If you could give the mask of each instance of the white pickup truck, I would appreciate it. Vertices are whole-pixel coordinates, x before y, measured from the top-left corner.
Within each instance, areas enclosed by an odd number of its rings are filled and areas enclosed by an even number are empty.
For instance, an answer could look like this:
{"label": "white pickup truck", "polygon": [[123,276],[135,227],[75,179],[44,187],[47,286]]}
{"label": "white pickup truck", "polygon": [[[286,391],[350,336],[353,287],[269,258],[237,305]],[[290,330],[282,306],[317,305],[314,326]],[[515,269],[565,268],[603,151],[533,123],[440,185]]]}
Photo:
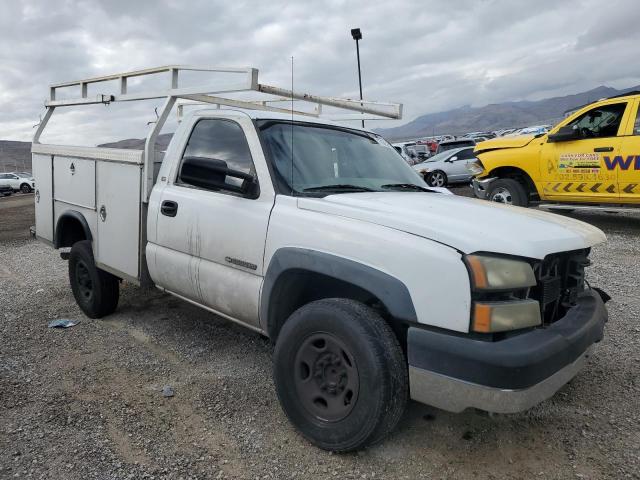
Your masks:
{"label": "white pickup truck", "polygon": [[[53,85],[46,113],[33,141],[33,164],[36,180],[36,230],[38,238],[62,250],[69,261],[70,284],[79,307],[92,319],[107,316],[117,308],[120,280],[156,287],[269,337],[274,344],[273,365],[275,386],[284,412],[302,435],[325,450],[350,451],[380,440],[398,423],[409,398],[453,412],[471,408],[504,413],[522,411],[550,397],[580,370],[595,343],[601,340],[606,319],[605,294],[591,288],[584,278],[591,247],[605,241],[604,233],[592,226],[561,216],[453,196],[431,190],[393,148],[376,133],[332,123],[320,112],[322,104],[372,115],[399,118],[400,106],[311,96],[258,84],[256,69],[234,71],[247,76],[240,84],[221,93],[243,90],[316,103],[314,112],[286,113],[269,102],[223,98],[219,89],[179,87],[178,72],[191,67],[172,66]],[[55,108],[163,97],[167,99],[143,151],[62,146],[39,143],[40,136]],[[217,104],[183,117],[162,160],[154,151],[155,139],[177,100]],[[167,91],[144,94],[127,93],[128,77],[170,72],[172,84]],[[119,94],[88,97],[87,84],[119,80]],[[80,86],[82,97],[57,101],[56,89]],[[229,68],[206,71],[230,73]]]}

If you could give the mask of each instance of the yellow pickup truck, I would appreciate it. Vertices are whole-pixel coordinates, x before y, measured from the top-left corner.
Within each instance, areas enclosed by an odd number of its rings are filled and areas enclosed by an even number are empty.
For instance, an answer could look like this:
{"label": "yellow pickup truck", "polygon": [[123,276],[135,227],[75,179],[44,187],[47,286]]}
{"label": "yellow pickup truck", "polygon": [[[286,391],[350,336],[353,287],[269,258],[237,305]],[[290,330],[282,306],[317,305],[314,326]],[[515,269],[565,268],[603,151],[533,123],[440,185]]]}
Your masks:
{"label": "yellow pickup truck", "polygon": [[540,201],[558,204],[576,204],[640,206],[640,92],[636,92],[597,101],[576,111],[545,134],[497,138],[479,143],[474,151],[478,160],[469,163],[467,168],[474,176],[472,183],[476,197],[521,206]]}

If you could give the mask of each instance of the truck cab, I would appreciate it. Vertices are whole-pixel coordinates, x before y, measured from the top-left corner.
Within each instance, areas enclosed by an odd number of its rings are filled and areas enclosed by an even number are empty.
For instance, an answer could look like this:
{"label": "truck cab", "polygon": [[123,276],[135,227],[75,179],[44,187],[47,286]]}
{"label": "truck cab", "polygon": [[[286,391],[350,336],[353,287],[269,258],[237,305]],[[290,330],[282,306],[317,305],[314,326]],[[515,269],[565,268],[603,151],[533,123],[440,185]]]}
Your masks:
{"label": "truck cab", "polygon": [[[266,336],[274,343],[273,366],[275,388],[285,414],[305,438],[321,448],[338,452],[352,451],[383,440],[399,422],[409,398],[456,413],[471,408],[504,413],[522,411],[550,397],[579,371],[604,333],[606,297],[586,281],[590,249],[606,239],[596,227],[559,216],[444,194],[428,187],[387,141],[373,132],[332,122],[316,113],[288,112],[259,103],[220,97],[213,87],[196,94],[173,85],[157,121],[151,128],[143,151],[40,144],[39,136],[54,108],[97,102],[131,101],[129,94],[101,94],[97,99],[51,100],[32,147],[36,186],[36,236],[60,250],[68,262],[71,290],[82,311],[90,318],[105,318],[117,309],[121,281],[159,289]],[[257,72],[249,69],[247,91],[282,95],[360,111],[397,116],[400,106],[313,96],[257,84]],[[215,105],[183,116],[164,156],[155,155],[153,144],[177,98]],[[131,72],[77,83],[97,82],[142,75]],[[185,68],[170,66],[152,72],[171,72]]]}
{"label": "truck cab", "polygon": [[595,102],[578,110],[553,128],[546,134],[499,138],[479,143],[475,150],[479,161],[470,167],[475,177],[473,183],[476,196],[493,201],[522,206],[543,201],[558,204],[576,204],[637,206],[640,202],[640,94],[632,93]]}

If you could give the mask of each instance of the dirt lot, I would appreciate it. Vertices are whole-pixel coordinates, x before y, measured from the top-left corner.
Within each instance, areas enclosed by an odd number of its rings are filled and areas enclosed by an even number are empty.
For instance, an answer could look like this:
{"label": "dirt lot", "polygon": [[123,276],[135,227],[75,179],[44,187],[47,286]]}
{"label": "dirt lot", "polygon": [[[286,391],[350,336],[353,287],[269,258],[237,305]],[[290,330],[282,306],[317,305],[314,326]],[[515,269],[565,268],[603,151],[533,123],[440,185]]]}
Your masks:
{"label": "dirt lot", "polygon": [[[576,216],[606,230],[610,242],[595,249],[589,280],[612,294],[606,337],[582,373],[552,399],[523,414],[490,416],[470,411],[458,415],[412,403],[396,432],[382,444],[357,454],[333,455],[316,449],[296,434],[279,408],[271,379],[271,348],[266,339],[169,296],[124,285],[118,312],[103,321],[86,319],[76,306],[67,283],[66,264],[53,250],[29,238],[27,229],[33,222],[32,196],[0,198],[0,320],[2,324],[0,350],[0,478],[97,479],[188,478],[410,478],[564,478],[639,478],[640,466],[640,283],[640,217],[592,213]],[[66,330],[47,329],[47,321],[58,318],[80,320],[81,324]],[[174,387],[175,397],[166,398],[159,392],[165,384]]]}

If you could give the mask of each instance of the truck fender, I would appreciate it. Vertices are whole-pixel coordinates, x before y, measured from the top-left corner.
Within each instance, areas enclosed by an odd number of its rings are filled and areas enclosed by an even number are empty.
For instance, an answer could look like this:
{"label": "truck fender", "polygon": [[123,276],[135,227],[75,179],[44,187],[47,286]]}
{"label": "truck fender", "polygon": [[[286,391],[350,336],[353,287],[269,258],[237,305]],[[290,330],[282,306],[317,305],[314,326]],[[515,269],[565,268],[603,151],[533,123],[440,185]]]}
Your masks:
{"label": "truck fender", "polygon": [[90,228],[84,216],[80,212],[73,210],[67,210],[57,219],[54,238],[54,248],[58,249],[64,247],[70,247],[73,240],[73,233],[70,237],[66,227],[70,224],[78,225],[79,224],[84,234],[84,239],[92,241],[92,236]]}
{"label": "truck fender", "polygon": [[268,334],[270,338],[275,339],[280,326],[274,314],[279,300],[273,296],[279,293],[277,287],[279,280],[288,272],[319,274],[350,284],[371,294],[381,301],[389,313],[396,319],[411,322],[417,322],[417,315],[408,289],[402,281],[386,273],[356,261],[323,252],[303,248],[289,247],[283,247],[275,252],[269,264],[264,280],[260,302],[259,313],[261,326]]}

